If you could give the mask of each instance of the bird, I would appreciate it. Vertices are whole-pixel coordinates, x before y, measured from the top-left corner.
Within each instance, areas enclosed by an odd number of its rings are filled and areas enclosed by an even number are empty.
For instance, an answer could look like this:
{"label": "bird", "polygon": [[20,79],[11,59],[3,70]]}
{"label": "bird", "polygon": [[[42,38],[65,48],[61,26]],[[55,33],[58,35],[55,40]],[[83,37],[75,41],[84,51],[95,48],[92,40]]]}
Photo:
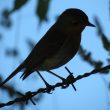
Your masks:
{"label": "bird", "polygon": [[51,71],[51,70],[56,69],[64,65],[70,61],[76,54],[80,46],[81,40],[81,35],[86,26],[96,27],[95,26],[95,25],[89,22],[89,19],[87,15],[80,9],[74,8],[70,8],[68,9],[67,9],[60,15],[56,21],[50,28],[46,33],[39,41],[32,50],[26,59],[10,74],[0,85],[1,88],[5,83],[6,83],[13,77],[18,73],[23,70],[23,73],[20,78],[25,79],[32,73],[36,71],[42,79],[46,85],[47,86],[49,85],[40,73],[40,71],[46,71],[50,73],[63,80],[64,79],[60,76]]}

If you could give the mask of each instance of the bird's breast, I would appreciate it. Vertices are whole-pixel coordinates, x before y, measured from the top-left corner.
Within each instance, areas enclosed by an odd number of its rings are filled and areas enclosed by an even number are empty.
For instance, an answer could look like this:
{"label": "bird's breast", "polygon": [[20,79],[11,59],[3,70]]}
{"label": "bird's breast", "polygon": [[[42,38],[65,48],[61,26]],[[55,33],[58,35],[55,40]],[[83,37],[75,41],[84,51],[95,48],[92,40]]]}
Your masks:
{"label": "bird's breast", "polygon": [[45,60],[42,64],[39,69],[42,70],[49,70],[57,68],[65,64],[72,59],[77,52],[79,48],[80,44],[80,40],[81,40],[80,36],[74,36],[76,37],[72,36],[74,37],[70,36],[72,37],[67,37],[67,38],[61,47],[56,53],[57,54],[55,54],[51,57]]}

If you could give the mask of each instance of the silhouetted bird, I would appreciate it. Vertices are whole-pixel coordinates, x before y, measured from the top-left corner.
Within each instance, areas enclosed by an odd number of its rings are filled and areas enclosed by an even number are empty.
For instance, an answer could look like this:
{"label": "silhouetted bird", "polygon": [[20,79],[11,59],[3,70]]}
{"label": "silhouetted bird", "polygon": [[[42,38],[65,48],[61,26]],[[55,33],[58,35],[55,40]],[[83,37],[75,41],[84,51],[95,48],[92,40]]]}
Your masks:
{"label": "silhouetted bird", "polygon": [[20,64],[21,65],[17,67],[17,69],[10,74],[5,81],[0,84],[1,87],[3,85],[19,72],[23,69],[25,70],[21,76],[23,80],[29,76],[32,72],[36,71],[40,76],[43,80],[46,85],[48,85],[48,84],[38,71],[46,71],[60,78],[60,79],[64,79],[63,78],[49,70],[51,70],[60,67],[65,64],[72,59],[77,52],[79,48],[81,39],[81,33],[84,29],[86,26],[90,26],[95,27],[94,25],[89,22],[88,17],[82,10],[78,9],[71,8],[66,10],[59,16],[59,17],[56,22],[47,32],[42,38],[36,45],[33,49],[32,51],[29,55],[24,61],[24,62]]}

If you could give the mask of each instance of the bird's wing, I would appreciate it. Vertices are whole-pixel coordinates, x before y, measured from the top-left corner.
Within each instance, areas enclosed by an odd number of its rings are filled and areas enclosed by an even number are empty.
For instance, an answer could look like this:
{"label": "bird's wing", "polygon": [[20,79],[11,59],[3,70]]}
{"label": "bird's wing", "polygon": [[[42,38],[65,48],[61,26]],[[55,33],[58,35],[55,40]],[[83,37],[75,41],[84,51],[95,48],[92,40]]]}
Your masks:
{"label": "bird's wing", "polygon": [[[25,63],[26,65],[27,63],[27,67],[28,71],[32,71],[33,70],[42,63],[46,59],[57,53],[57,52],[63,44],[67,36],[64,34],[66,32],[63,32],[56,27],[58,26],[53,25],[40,41],[39,41],[33,49],[29,56],[26,58]],[[32,73],[30,72],[26,73],[28,72],[25,73],[24,72],[22,76],[23,78],[24,79]]]}
{"label": "bird's wing", "polygon": [[55,26],[54,26],[49,29],[49,30],[44,36],[36,45],[33,49],[29,56],[26,58],[26,61],[29,65],[29,67],[31,63],[32,64],[36,66],[38,65],[43,61],[49,57],[50,57],[56,53],[57,53],[57,52],[63,44],[67,36],[60,30]]}

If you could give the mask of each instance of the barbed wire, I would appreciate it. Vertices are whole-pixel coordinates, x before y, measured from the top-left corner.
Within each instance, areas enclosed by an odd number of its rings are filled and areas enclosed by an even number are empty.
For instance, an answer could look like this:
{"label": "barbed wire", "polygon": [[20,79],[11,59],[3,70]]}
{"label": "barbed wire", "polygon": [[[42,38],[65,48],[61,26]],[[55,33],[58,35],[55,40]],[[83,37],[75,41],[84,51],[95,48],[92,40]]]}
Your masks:
{"label": "barbed wire", "polygon": [[85,78],[91,75],[105,71],[109,69],[110,69],[110,65],[108,65],[106,66],[101,68],[97,68],[93,70],[90,72],[84,73],[83,75],[79,75],[75,78],[72,72],[66,67],[65,68],[69,74],[67,78],[62,82],[59,82],[54,85],[49,85],[48,87],[44,88],[39,88],[37,91],[33,92],[29,91],[24,94],[24,96],[22,93],[21,97],[15,98],[14,100],[4,103],[0,103],[0,108],[7,106],[9,106],[13,104],[21,102],[25,102],[28,103],[29,99],[31,101],[33,105],[37,105],[36,104],[33,100],[32,98],[35,96],[40,94],[41,93],[47,93],[52,94],[50,93],[56,89],[54,88],[61,87],[63,89],[65,89],[71,85],[72,85],[73,88],[76,92],[76,89],[74,85],[73,84],[77,81],[81,79]]}

